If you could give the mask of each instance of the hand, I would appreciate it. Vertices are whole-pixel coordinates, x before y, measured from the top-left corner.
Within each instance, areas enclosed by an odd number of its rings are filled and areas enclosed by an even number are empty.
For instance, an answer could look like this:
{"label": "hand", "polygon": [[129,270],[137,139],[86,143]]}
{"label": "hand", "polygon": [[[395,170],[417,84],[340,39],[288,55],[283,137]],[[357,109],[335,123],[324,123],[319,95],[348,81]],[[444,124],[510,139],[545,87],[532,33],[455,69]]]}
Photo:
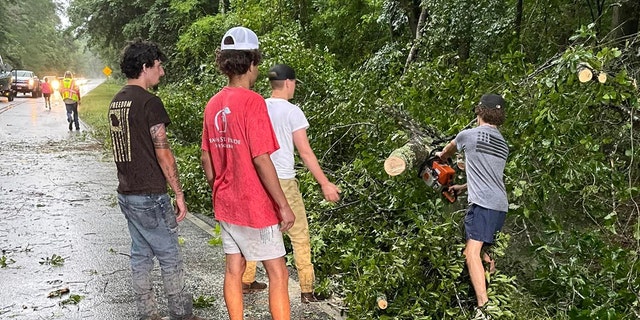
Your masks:
{"label": "hand", "polygon": [[281,207],[279,212],[281,221],[280,222],[280,230],[281,232],[285,232],[287,231],[294,225],[295,221],[295,216],[292,210],[288,204],[287,203],[286,207]]}
{"label": "hand", "polygon": [[443,152],[441,151],[439,151],[435,153],[435,156],[439,158],[444,161],[445,160],[448,158],[443,157]]}
{"label": "hand", "polygon": [[448,191],[456,195],[460,194],[461,192],[467,188],[466,184],[462,185],[453,185],[448,188]]}
{"label": "hand", "polygon": [[340,198],[339,194],[341,191],[336,185],[330,182],[327,183],[321,186],[322,191],[325,199],[326,200],[333,203],[337,202]]}
{"label": "hand", "polygon": [[176,216],[176,220],[177,222],[181,222],[186,216],[188,210],[184,199],[184,196],[176,196],[176,199],[174,208]]}

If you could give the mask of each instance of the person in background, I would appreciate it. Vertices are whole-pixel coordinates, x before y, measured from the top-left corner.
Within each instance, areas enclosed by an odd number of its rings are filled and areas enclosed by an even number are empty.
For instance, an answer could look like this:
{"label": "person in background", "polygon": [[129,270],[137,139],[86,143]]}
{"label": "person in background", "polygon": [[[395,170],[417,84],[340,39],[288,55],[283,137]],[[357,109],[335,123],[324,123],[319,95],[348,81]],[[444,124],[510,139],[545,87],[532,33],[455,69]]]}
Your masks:
{"label": "person in background", "polygon": [[51,105],[50,98],[53,91],[48,78],[45,77],[44,81],[41,85],[41,90],[44,98],[45,104],[45,108],[51,110]]}
{"label": "person in background", "polygon": [[505,120],[505,111],[506,103],[502,96],[494,94],[484,94],[474,109],[477,119],[477,127],[471,129],[463,130],[436,155],[445,161],[458,151],[464,152],[467,183],[463,185],[453,185],[449,190],[458,192],[467,188],[469,206],[464,220],[466,240],[464,253],[472,284],[477,300],[476,319],[484,319],[488,317],[484,312],[488,299],[484,267],[482,263],[482,259],[490,263],[490,272],[494,267],[494,262],[482,248],[494,243],[496,233],[502,229],[509,206],[504,181],[504,170],[509,152],[508,146],[498,128]]}
{"label": "person in background", "polygon": [[224,296],[230,320],[243,320],[243,295],[241,278],[247,261],[263,261],[270,283],[269,298],[269,309],[273,320],[290,320],[290,302],[288,292],[288,273],[284,257],[286,253],[282,234],[293,226],[295,217],[280,186],[270,155],[279,148],[269,117],[264,99],[257,93],[251,90],[258,77],[258,66],[261,60],[258,38],[252,30],[242,27],[236,27],[227,31],[222,39],[220,48],[216,53],[217,68],[228,77],[228,84],[210,99],[204,111],[201,160],[207,182],[211,186],[215,217],[221,227],[221,235],[226,264],[224,284]]}
{"label": "person in background", "polygon": [[[281,149],[271,155],[281,186],[296,217],[293,227],[287,232],[293,248],[295,264],[298,274],[301,291],[301,302],[306,303],[320,301],[324,298],[313,293],[313,283],[315,278],[311,255],[309,230],[308,221],[294,166],[294,145],[304,163],[321,187],[325,200],[332,202],[338,202],[340,191],[337,186],[329,181],[325,175],[310,145],[306,132],[309,124],[303,112],[297,105],[292,104],[288,101],[293,98],[298,80],[293,69],[285,64],[277,64],[268,71],[268,77],[272,90],[271,97],[266,100],[269,115]],[[255,281],[256,262],[248,262],[243,278],[243,292],[247,293],[266,288],[266,284]]]}
{"label": "person in background", "polygon": [[[160,265],[165,294],[168,301],[169,319],[174,320],[203,320],[192,313],[193,301],[192,295],[185,290],[183,258],[178,241],[178,223],[187,215],[187,208],[178,173],[177,165],[166,134],[166,128],[171,122],[160,98],[149,92],[149,88],[159,83],[160,79],[164,74],[162,63],[167,58],[155,43],[139,40],[129,43],[123,52],[120,65],[122,72],[127,78],[127,83],[113,98],[109,107],[110,132],[113,145],[113,152],[118,174],[118,203],[127,221],[132,242],[130,260],[133,280],[132,284],[141,320],[161,320],[158,310],[151,277],[155,256]],[[167,182],[175,194],[175,210],[167,191]]]}
{"label": "person in background", "polygon": [[81,99],[80,94],[80,90],[76,82],[73,78],[73,74],[69,71],[65,71],[64,77],[62,81],[62,85],[60,89],[60,93],[63,100],[65,104],[67,113],[67,118],[69,125],[69,131],[73,130],[73,125],[75,124],[76,130],[80,130],[79,123],[78,112],[78,108]]}

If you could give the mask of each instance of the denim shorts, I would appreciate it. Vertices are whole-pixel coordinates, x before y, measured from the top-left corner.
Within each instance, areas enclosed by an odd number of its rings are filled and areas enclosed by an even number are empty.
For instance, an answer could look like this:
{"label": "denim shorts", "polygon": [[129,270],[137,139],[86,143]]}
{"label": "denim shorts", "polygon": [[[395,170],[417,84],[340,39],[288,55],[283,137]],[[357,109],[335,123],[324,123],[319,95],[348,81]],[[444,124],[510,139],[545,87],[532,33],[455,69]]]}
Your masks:
{"label": "denim shorts", "polygon": [[223,250],[225,254],[236,254],[241,253],[247,261],[263,261],[270,260],[284,256],[286,253],[283,240],[283,236],[279,229],[278,224],[259,229],[249,227],[245,226],[241,226],[219,221],[221,228],[221,236],[223,244]]}
{"label": "denim shorts", "polygon": [[505,220],[506,212],[489,209],[473,204],[471,204],[467,211],[464,221],[466,240],[470,239],[483,242],[483,243],[490,244],[494,243],[496,233],[501,230]]}

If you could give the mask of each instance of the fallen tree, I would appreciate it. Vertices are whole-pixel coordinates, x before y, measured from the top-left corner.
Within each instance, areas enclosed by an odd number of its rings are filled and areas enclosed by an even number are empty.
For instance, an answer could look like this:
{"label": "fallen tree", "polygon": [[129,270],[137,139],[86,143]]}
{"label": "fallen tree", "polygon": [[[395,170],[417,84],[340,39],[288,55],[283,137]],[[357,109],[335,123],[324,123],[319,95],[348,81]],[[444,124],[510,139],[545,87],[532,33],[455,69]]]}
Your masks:
{"label": "fallen tree", "polygon": [[410,137],[408,142],[403,146],[392,151],[385,161],[384,166],[385,172],[391,176],[395,176],[399,175],[408,169],[415,168],[425,161],[434,148],[434,145],[448,140],[435,129],[431,127],[425,127],[418,124],[404,111],[398,108],[390,107],[386,106],[381,109],[386,110],[389,115],[396,120],[399,126],[407,132]]}
{"label": "fallen tree", "polygon": [[408,168],[416,167],[426,159],[433,149],[431,145],[433,140],[425,137],[424,140],[413,139],[403,146],[393,151],[387,158],[384,163],[384,171],[391,176],[396,176],[404,172]]}

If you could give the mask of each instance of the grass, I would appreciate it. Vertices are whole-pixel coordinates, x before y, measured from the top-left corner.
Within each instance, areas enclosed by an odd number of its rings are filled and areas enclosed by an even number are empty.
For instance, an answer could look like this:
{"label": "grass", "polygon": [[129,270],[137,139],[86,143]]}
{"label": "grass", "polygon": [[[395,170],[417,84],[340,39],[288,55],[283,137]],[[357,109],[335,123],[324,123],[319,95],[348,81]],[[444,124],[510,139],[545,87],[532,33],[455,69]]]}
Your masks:
{"label": "grass", "polygon": [[79,113],[81,119],[93,128],[93,136],[102,143],[105,149],[109,149],[111,144],[109,130],[109,122],[107,117],[109,105],[113,97],[122,87],[124,83],[111,80],[110,81],[106,81],[94,89],[82,98]]}

